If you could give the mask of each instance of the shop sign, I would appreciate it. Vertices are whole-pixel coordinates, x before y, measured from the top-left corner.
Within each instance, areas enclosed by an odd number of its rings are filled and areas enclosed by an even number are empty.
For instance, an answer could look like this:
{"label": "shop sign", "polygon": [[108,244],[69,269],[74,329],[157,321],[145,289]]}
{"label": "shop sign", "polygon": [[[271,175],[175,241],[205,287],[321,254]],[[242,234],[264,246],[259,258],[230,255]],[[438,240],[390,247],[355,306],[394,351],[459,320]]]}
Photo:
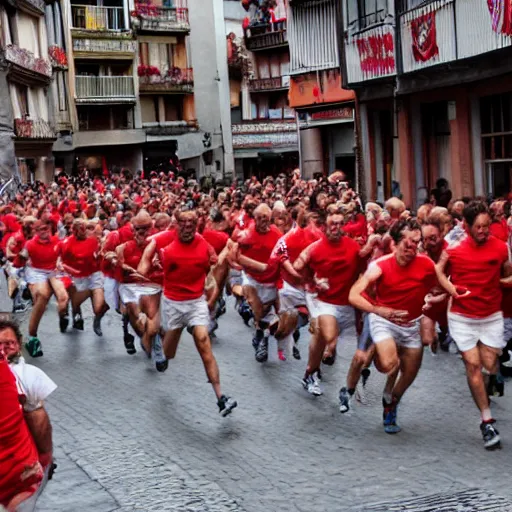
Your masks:
{"label": "shop sign", "polygon": [[353,119],[354,115],[353,108],[349,107],[342,107],[336,109],[314,112],[309,115],[309,119],[312,121],[336,120],[339,119]]}

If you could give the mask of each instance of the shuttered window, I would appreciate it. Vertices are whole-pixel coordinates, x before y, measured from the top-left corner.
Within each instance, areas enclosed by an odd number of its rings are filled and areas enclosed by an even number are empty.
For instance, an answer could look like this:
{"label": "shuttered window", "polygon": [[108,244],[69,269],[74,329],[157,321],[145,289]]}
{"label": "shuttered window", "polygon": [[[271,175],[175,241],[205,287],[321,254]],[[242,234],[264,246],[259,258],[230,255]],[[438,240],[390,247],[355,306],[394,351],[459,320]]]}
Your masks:
{"label": "shuttered window", "polygon": [[337,37],[336,9],[334,0],[316,0],[302,2],[298,4],[294,4],[289,8],[288,29],[288,37],[290,49],[290,74],[296,74],[320,70],[331,69],[340,67]]}

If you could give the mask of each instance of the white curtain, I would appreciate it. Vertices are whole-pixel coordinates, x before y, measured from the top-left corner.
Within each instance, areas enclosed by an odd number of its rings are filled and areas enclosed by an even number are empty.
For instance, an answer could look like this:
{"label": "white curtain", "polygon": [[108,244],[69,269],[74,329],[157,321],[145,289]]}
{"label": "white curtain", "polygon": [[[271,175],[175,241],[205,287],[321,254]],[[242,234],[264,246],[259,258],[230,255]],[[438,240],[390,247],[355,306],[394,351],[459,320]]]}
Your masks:
{"label": "white curtain", "polygon": [[159,45],[156,43],[149,43],[149,65],[152,66],[160,67],[160,58]]}
{"label": "white curtain", "polygon": [[38,91],[37,89],[29,88],[27,93],[28,107],[29,115],[30,119],[35,120],[41,117],[40,107],[39,102]]}
{"label": "white curtain", "polygon": [[63,37],[62,20],[62,14],[59,2],[57,0],[53,5],[55,36],[56,44],[61,48],[65,48]]}
{"label": "white curtain", "polygon": [[39,48],[39,56],[45,59],[48,59],[48,43],[47,36],[46,25],[43,19],[39,17],[37,24],[37,28],[39,33],[39,37],[38,39],[40,47]]}
{"label": "white curtain", "polygon": [[16,120],[16,118],[21,118],[22,114],[21,113],[21,109],[18,98],[16,87],[14,84],[9,84],[9,89],[13,111],[13,116]]}
{"label": "white curtain", "polygon": [[162,76],[166,75],[169,68],[168,47],[167,43],[160,43],[158,44],[159,48],[160,60],[159,68]]}
{"label": "white curtain", "polygon": [[53,12],[53,6],[48,4],[47,4],[45,8],[45,17],[47,33],[48,45],[51,46],[56,46],[55,35],[54,21]]}

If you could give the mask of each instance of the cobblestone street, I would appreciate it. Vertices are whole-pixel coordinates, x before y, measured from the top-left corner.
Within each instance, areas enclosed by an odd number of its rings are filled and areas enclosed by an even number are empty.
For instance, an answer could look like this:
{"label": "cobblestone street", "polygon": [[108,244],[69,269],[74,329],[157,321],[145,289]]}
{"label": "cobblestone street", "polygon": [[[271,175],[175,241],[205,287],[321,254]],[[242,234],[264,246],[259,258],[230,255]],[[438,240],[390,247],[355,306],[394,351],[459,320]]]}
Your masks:
{"label": "cobblestone street", "polygon": [[380,396],[384,378],[373,371],[369,384],[369,406],[356,405],[354,411],[344,417],[338,412],[337,395],[355,347],[343,347],[335,367],[324,369],[325,396],[313,399],[299,385],[305,364],[307,339],[300,339],[303,361],[278,362],[273,348],[270,361],[262,366],[255,362],[250,342],[252,332],[244,326],[230,304],[228,314],[222,317],[214,351],[218,359],[224,391],[237,399],[239,406],[230,418],[220,418],[211,388],[206,382],[201,361],[188,334],[184,334],[178,353],[165,374],[158,374],[139,352],[131,358],[124,351],[119,316],[109,313],[104,321],[104,338],[97,338],[92,332],[91,310],[86,309],[86,332],[61,335],[57,330],[55,304],[51,304],[40,331],[45,356],[35,362],[60,386],[47,404],[53,424],[58,470],[40,502],[40,512],[177,511],[307,511],[472,510],[512,511],[510,479],[512,468],[512,395],[494,401],[493,409],[503,438],[503,450],[489,453],[482,448],[478,415],[471,401],[460,357],[446,354],[433,357],[427,352],[418,379],[403,401],[398,415],[403,432],[393,437],[382,431]]}

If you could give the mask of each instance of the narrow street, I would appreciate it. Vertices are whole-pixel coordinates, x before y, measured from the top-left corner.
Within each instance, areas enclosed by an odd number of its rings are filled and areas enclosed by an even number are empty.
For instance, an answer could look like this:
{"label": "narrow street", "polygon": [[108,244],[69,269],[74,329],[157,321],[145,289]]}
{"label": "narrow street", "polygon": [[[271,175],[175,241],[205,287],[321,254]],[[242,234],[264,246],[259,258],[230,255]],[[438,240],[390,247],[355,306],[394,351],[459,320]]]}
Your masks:
{"label": "narrow street", "polygon": [[[51,303],[40,332],[45,355],[35,362],[60,386],[47,404],[53,424],[58,469],[39,504],[40,512],[177,511],[268,511],[345,510],[349,511],[438,510],[437,505],[452,503],[453,507],[441,510],[473,511],[508,511],[512,493],[508,480],[512,467],[512,395],[494,401],[494,409],[503,441],[503,450],[488,453],[482,446],[477,413],[470,398],[460,357],[444,353],[434,358],[426,351],[423,368],[400,408],[399,417],[403,432],[396,436],[386,435],[381,428],[380,396],[384,378],[373,371],[369,384],[369,406],[356,405],[354,411],[343,417],[337,410],[337,394],[355,347],[343,347],[335,367],[324,369],[325,396],[315,399],[305,393],[299,383],[306,361],[279,362],[271,349],[272,360],[262,365],[255,363],[250,343],[251,331],[244,326],[230,304],[227,315],[222,317],[214,350],[219,362],[224,390],[238,399],[239,405],[231,417],[221,419],[190,335],[184,334],[176,360],[172,361],[166,374],[158,375],[140,351],[132,358],[125,353],[121,337],[120,321],[116,314],[107,315],[101,340],[92,333],[91,311],[86,309],[86,333],[57,334],[55,305]],[[306,338],[299,343],[305,356]]]}

